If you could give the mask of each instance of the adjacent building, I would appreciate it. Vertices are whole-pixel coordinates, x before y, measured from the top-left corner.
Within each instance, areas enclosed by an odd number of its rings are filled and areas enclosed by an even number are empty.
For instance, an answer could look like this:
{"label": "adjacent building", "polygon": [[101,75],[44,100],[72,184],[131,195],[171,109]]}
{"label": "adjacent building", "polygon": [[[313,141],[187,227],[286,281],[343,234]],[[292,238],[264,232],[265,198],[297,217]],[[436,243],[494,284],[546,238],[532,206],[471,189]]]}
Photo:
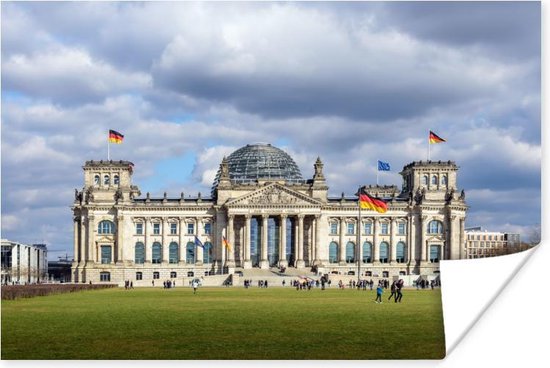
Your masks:
{"label": "adjacent building", "polygon": [[466,234],[465,235],[466,241],[465,245],[466,251],[466,257],[470,259],[491,257],[513,253],[520,251],[520,234],[514,233],[493,232],[482,229],[482,227],[472,227],[465,230]]}
{"label": "adjacent building", "polygon": [[1,239],[1,281],[2,285],[11,284],[20,284],[37,283],[47,281],[48,275],[47,248],[45,244],[38,244],[28,245],[4,239]]}
{"label": "adjacent building", "polygon": [[[144,197],[132,180],[134,165],[128,161],[87,161],[84,166],[84,187],[75,191],[75,200],[72,207],[74,230],[74,261],[71,266],[73,282],[107,282],[122,283],[129,279],[136,285],[150,285],[157,280],[161,280],[236,273],[246,275],[249,270],[289,269],[306,274],[311,272],[386,277],[402,275],[436,275],[439,271],[439,260],[465,258],[464,226],[467,209],[464,191],[457,188],[458,165],[450,161],[416,161],[406,165],[400,173],[403,179],[401,187],[368,185],[365,191],[388,201],[388,211],[384,213],[363,210],[360,218],[355,193],[331,198],[320,158],[313,164],[314,176],[305,180],[296,163],[286,152],[269,144],[259,143],[244,146],[222,160],[209,196],[180,194],[176,196],[151,197],[148,192]],[[358,178],[350,178],[350,182],[360,183]]]}

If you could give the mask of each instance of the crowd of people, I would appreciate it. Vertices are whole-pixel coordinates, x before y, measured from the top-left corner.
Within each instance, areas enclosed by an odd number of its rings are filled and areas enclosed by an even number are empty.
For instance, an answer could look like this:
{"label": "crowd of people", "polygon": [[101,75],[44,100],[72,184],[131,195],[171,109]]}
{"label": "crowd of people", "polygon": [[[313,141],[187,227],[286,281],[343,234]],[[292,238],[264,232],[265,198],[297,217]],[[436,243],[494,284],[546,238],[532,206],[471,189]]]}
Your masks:
{"label": "crowd of people", "polygon": [[417,290],[420,289],[422,289],[431,288],[432,290],[436,287],[440,287],[441,285],[440,281],[439,279],[433,280],[429,280],[421,279],[423,280],[415,281],[415,282]]}

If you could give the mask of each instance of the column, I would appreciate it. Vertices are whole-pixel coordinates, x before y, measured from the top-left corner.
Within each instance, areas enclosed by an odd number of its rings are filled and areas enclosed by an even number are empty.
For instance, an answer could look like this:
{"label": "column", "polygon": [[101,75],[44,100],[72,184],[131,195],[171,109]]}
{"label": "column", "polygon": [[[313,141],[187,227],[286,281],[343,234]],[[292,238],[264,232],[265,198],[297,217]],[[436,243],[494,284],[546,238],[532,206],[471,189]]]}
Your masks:
{"label": "column", "polygon": [[421,263],[425,263],[427,260],[427,255],[428,251],[426,241],[426,222],[427,216],[421,216],[420,233],[421,231],[421,248],[420,246],[421,252]]}
{"label": "column", "polygon": [[[204,254],[204,250],[203,248],[199,246],[195,246],[196,256],[196,265],[200,266],[203,265]],[[204,244],[205,240],[201,239],[201,235],[203,231],[203,222],[201,217],[197,217],[196,220],[196,235],[203,244]]]}
{"label": "column", "polygon": [[305,267],[305,263],[303,258],[304,250],[304,215],[299,214],[301,215],[298,215],[298,234],[297,255],[297,261],[296,266],[297,268],[301,268]]}
{"label": "column", "polygon": [[262,215],[262,224],[261,247],[261,253],[260,268],[264,269],[268,269],[269,268],[268,255],[268,215]]}
{"label": "column", "polygon": [[287,236],[286,229],[287,215],[283,213],[280,217],[280,235],[279,262],[279,266],[282,267],[287,267],[288,263],[286,257],[286,234]]}
{"label": "column", "polygon": [[85,263],[86,247],[86,226],[87,220],[84,216],[80,216],[80,240],[78,257],[78,261],[81,266]]}
{"label": "column", "polygon": [[87,248],[88,253],[86,259],[87,262],[96,262],[95,255],[95,236],[96,228],[95,219],[93,215],[89,215],[88,218],[88,227],[89,231],[88,236],[88,250]]}
{"label": "column", "polygon": [[228,215],[227,237],[227,241],[228,241],[230,245],[230,249],[227,250],[227,258],[226,265],[229,267],[234,267],[235,265],[235,260],[234,255],[235,251],[235,247],[234,224],[234,215],[230,214],[232,215]]}
{"label": "column", "polygon": [[168,224],[167,219],[163,217],[162,219],[161,217],[161,248],[162,252],[161,257],[161,264],[163,265],[167,265],[169,257],[167,232]]}
{"label": "column", "polygon": [[390,264],[395,264],[396,262],[396,222],[395,218],[391,218],[390,221],[390,249],[391,247],[390,256]]}
{"label": "column", "polygon": [[345,224],[345,218],[341,216],[340,220],[340,224],[339,245],[339,253],[338,251],[339,259],[339,264],[342,265],[346,265],[345,260],[345,247],[344,240]]}
{"label": "column", "polygon": [[458,251],[459,259],[463,259],[465,258],[464,249],[465,244],[464,233],[464,219],[461,218],[459,221],[459,253]]}
{"label": "column", "polygon": [[116,254],[114,251],[114,258],[115,256],[114,262],[117,263],[122,263],[124,259],[123,249],[124,241],[124,216],[120,214],[117,217],[117,229],[116,227],[117,232],[116,249]]}
{"label": "column", "polygon": [[375,217],[377,218],[374,218],[373,227],[373,258],[373,264],[379,265],[378,264],[380,263],[379,258],[380,260],[380,254],[379,233],[379,218]]}
{"label": "column", "polygon": [[151,265],[152,256],[152,252],[151,233],[152,233],[151,224],[150,218],[145,218],[145,264]]}
{"label": "column", "polygon": [[409,273],[414,272],[414,268],[416,265],[417,258],[416,253],[417,253],[416,248],[417,241],[416,238],[416,216],[410,212],[407,227],[408,227],[407,236],[408,249],[407,258],[408,258],[407,262],[410,268],[409,269]]}
{"label": "column", "polygon": [[73,246],[74,258],[74,262],[78,262],[79,256],[78,254],[79,250],[79,224],[77,216],[73,220],[73,227],[74,231]]}
{"label": "column", "polygon": [[315,252],[314,257],[314,265],[321,266],[320,253],[321,255],[320,244],[320,238],[321,218],[320,214],[315,216],[314,225],[314,230],[315,234],[314,243]]}
{"label": "column", "polygon": [[250,257],[251,249],[251,219],[252,215],[248,214],[246,215],[245,216],[245,231],[244,238],[245,242],[244,247],[244,261],[243,268],[248,269],[252,268]]}
{"label": "column", "polygon": [[186,263],[186,246],[185,242],[184,233],[185,219],[180,217],[178,226],[179,234],[179,263],[184,264]]}
{"label": "column", "polygon": [[364,230],[362,218],[359,218],[359,222],[358,222],[356,227],[357,235],[357,241],[356,252],[357,252],[355,261],[359,263],[361,267],[362,265],[363,251],[362,243],[366,242],[365,241],[362,236],[362,231]]}

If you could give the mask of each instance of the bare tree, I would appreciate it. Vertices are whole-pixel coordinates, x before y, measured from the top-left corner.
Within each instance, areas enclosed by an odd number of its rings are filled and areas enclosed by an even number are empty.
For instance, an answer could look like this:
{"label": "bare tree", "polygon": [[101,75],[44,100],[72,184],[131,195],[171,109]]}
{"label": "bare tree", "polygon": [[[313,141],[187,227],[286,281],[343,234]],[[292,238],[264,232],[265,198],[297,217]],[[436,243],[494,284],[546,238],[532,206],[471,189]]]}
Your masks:
{"label": "bare tree", "polygon": [[529,244],[532,246],[538,245],[541,241],[541,224],[537,224],[532,227],[532,228],[529,233],[528,240],[529,238]]}

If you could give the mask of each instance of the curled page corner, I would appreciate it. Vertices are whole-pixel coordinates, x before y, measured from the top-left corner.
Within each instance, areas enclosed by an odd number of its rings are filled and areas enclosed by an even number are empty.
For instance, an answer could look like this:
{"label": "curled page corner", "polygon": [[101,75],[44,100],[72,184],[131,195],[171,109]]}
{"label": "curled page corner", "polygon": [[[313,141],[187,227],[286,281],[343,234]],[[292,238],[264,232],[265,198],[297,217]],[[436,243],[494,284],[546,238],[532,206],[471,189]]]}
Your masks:
{"label": "curled page corner", "polygon": [[442,302],[447,356],[451,353],[488,308],[497,298],[503,289],[522,267],[528,259],[540,246],[518,253],[496,257],[462,260],[441,261],[442,293]]}

